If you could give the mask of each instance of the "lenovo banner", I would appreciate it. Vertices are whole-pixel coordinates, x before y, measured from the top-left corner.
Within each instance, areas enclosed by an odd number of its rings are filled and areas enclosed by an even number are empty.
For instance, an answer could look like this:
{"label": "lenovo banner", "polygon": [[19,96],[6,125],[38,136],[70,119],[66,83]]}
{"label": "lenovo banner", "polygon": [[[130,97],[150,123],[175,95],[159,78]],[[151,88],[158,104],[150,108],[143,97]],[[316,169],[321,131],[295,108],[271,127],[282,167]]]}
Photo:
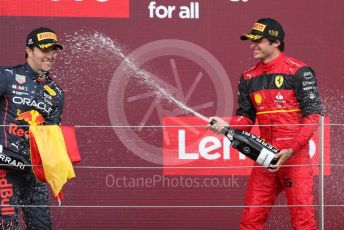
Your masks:
{"label": "lenovo banner", "polygon": [[[191,117],[165,117],[163,134],[164,138],[163,144],[164,170],[164,175],[249,175],[252,169],[254,162],[250,159],[230,146],[230,141],[224,135],[217,135],[205,128],[207,126],[200,119]],[[314,174],[318,175],[319,153],[319,135],[317,131],[309,142],[309,153],[312,160]],[[329,126],[325,126],[325,139],[324,150],[325,164],[330,164],[330,130]],[[259,136],[259,130],[258,126],[254,126],[251,132]],[[330,167],[325,167],[325,175],[330,175]],[[297,168],[302,166],[293,166]],[[228,120],[231,118],[224,118]]]}

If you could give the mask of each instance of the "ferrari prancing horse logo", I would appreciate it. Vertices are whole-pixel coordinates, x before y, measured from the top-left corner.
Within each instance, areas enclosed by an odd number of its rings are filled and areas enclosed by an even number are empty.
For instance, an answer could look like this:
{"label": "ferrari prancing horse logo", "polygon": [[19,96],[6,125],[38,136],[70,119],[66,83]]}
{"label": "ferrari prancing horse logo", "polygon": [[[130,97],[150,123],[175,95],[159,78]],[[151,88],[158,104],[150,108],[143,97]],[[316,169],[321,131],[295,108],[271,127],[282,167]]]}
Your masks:
{"label": "ferrari prancing horse logo", "polygon": [[275,84],[277,87],[278,88],[279,88],[283,85],[284,79],[282,75],[277,75],[275,78]]}

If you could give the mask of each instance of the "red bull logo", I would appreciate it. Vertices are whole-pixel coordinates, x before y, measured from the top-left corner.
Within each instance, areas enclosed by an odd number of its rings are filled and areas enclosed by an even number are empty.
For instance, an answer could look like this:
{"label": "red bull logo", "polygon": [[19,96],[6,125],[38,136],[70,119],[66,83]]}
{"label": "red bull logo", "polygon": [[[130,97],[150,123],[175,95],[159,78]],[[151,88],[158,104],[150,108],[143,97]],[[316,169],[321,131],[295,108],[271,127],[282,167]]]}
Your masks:
{"label": "red bull logo", "polygon": [[0,187],[1,211],[1,215],[4,216],[12,216],[15,214],[14,211],[14,207],[11,207],[10,204],[10,199],[12,198],[13,194],[13,186],[12,184],[8,182],[7,177],[6,179],[7,171],[5,170],[0,170]]}
{"label": "red bull logo", "polygon": [[19,110],[17,110],[17,116],[16,120],[22,120],[26,122],[30,125],[41,125],[43,124],[45,120],[43,116],[37,111],[36,110],[32,110],[20,113],[22,112]]}

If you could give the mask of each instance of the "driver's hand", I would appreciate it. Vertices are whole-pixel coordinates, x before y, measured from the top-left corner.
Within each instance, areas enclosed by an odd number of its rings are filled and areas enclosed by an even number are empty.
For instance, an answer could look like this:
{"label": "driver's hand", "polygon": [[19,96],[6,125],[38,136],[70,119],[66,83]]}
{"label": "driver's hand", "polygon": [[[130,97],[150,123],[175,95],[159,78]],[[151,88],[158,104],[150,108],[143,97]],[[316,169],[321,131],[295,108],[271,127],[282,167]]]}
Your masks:
{"label": "driver's hand", "polygon": [[279,159],[275,165],[271,165],[269,170],[272,172],[277,172],[279,170],[281,166],[285,164],[285,163],[294,153],[294,151],[293,150],[289,148],[290,149],[284,149],[280,151],[280,152],[275,155],[275,158],[279,158]]}
{"label": "driver's hand", "polygon": [[228,127],[228,123],[224,120],[222,118],[216,117],[210,117],[211,120],[215,120],[216,121],[215,123],[211,125],[210,123],[207,127],[207,128],[218,134],[223,134],[223,129],[226,127]]}

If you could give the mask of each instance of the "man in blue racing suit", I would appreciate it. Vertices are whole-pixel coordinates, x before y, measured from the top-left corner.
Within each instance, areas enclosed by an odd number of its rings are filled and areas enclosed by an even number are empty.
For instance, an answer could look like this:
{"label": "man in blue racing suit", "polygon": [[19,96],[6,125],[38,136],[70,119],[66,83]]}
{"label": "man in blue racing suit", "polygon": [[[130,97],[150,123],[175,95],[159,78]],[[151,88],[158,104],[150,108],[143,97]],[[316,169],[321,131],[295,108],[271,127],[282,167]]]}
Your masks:
{"label": "man in blue racing suit", "polygon": [[52,229],[52,224],[50,214],[49,205],[48,186],[44,184],[36,179],[31,169],[30,164],[29,129],[29,125],[37,125],[60,124],[64,98],[63,92],[49,76],[49,71],[52,67],[56,59],[58,50],[63,49],[62,45],[58,43],[56,33],[52,30],[48,28],[39,28],[32,31],[28,36],[26,42],[26,62],[24,64],[9,68],[5,67],[0,69],[0,116],[2,127],[0,131],[0,186],[1,204],[0,223],[1,229],[18,229],[18,206],[22,206],[25,222],[28,229]]}

